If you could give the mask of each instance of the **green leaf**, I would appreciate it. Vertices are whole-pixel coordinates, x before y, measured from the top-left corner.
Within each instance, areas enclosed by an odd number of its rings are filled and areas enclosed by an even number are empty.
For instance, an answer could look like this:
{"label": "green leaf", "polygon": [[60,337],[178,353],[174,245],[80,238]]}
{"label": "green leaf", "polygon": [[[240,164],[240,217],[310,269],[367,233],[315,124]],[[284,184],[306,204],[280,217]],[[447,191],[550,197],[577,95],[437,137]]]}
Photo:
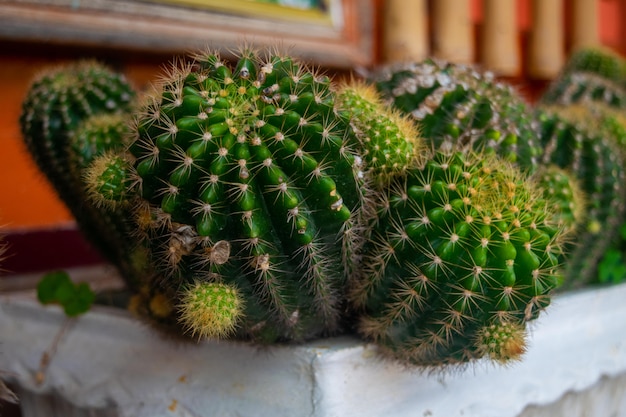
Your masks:
{"label": "green leaf", "polygon": [[37,286],[37,296],[39,301],[43,304],[59,303],[59,294],[61,296],[71,290],[73,285],[68,274],[64,271],[56,271],[45,274],[39,282]]}
{"label": "green leaf", "polygon": [[81,283],[73,287],[74,289],[72,296],[66,299],[61,303],[67,316],[72,317],[82,314],[88,311],[95,299],[95,295],[88,285],[87,283]]}
{"label": "green leaf", "polygon": [[47,304],[56,303],[62,306],[66,315],[70,317],[74,317],[83,313],[89,310],[95,299],[95,295],[87,283],[74,284],[70,279],[69,275],[64,271],[55,271],[47,274],[39,281],[37,288],[37,294],[39,301],[43,304]]}
{"label": "green leaf", "polygon": [[626,277],[626,266],[624,263],[621,252],[615,249],[610,249],[606,251],[604,256],[598,266],[598,279],[600,283],[617,283],[623,281]]}

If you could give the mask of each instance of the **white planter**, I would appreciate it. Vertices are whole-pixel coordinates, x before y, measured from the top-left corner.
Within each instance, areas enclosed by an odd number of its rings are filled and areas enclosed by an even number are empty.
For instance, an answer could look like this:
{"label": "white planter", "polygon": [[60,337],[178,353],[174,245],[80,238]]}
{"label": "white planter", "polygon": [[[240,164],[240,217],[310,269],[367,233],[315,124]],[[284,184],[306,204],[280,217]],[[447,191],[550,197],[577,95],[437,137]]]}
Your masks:
{"label": "white planter", "polygon": [[229,342],[189,344],[165,340],[123,311],[98,306],[75,321],[64,333],[40,384],[36,380],[42,353],[48,349],[66,320],[58,307],[41,307],[31,294],[0,295],[0,371],[4,379],[18,388],[24,417],[85,416],[108,417],[214,416],[227,417],[371,417],[429,416],[433,417],[584,416],[626,416],[626,285],[612,287],[559,295],[544,315],[532,326],[529,350],[521,363],[500,367],[482,363],[462,371],[437,375],[418,373],[379,358],[374,347],[349,336],[315,341],[302,346],[280,346],[261,349],[241,343]]}

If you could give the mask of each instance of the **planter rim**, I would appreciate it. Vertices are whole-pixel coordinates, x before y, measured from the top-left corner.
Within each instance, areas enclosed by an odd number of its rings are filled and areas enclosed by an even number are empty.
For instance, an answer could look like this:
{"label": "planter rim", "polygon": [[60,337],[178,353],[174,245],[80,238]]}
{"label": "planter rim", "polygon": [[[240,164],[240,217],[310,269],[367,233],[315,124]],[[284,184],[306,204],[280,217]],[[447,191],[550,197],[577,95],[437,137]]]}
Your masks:
{"label": "planter rim", "polygon": [[0,294],[0,367],[2,378],[28,392],[58,395],[78,407],[90,409],[118,408],[121,416],[201,416],[205,415],[248,416],[402,416],[406,415],[507,417],[520,415],[528,405],[543,406],[557,401],[567,393],[588,390],[604,378],[618,378],[626,373],[626,284],[558,294],[549,308],[530,328],[529,347],[523,361],[504,367],[479,362],[462,370],[442,373],[430,373],[407,369],[378,355],[375,347],[350,336],[322,339],[296,346],[254,347],[242,342],[216,342],[186,343],[166,339],[121,310],[98,306],[69,325],[60,340],[40,385],[36,380],[42,353],[48,348],[66,319],[59,307],[41,307],[31,294]]}

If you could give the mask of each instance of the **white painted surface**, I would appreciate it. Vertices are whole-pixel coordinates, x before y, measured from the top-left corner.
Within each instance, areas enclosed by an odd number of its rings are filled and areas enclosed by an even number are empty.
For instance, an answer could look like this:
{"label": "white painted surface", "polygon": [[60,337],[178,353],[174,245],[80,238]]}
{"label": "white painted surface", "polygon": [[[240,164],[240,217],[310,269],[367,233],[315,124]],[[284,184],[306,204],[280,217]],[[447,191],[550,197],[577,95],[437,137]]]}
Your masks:
{"label": "white painted surface", "polygon": [[[97,415],[139,417],[184,416],[267,417],[398,417],[402,416],[461,417],[626,416],[626,285],[558,296],[544,315],[532,326],[529,350],[522,362],[504,368],[482,363],[463,371],[436,375],[407,370],[378,356],[374,347],[348,337],[321,340],[297,347],[282,346],[262,349],[231,342],[187,344],[165,340],[123,312],[99,307],[79,319],[63,334],[43,381],[39,386],[35,379],[42,353],[49,347],[65,320],[59,308],[39,306],[31,297],[0,296],[0,367],[4,379],[21,386],[24,401],[31,401],[34,394],[53,394],[80,408],[101,410]],[[52,417],[49,409],[46,414],[33,412],[25,417]]]}

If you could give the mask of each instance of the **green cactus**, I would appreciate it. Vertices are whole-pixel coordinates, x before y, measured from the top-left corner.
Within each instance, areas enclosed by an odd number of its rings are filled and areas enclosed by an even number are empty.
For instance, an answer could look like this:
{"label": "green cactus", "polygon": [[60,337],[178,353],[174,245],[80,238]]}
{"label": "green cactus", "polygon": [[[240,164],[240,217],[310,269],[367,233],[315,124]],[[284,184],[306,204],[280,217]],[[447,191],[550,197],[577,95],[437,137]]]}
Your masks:
{"label": "green cactus", "polygon": [[115,151],[126,147],[127,119],[135,93],[132,87],[122,75],[97,62],[91,61],[78,61],[61,66],[46,69],[33,80],[22,106],[20,121],[23,138],[31,155],[40,169],[49,180],[61,199],[70,210],[82,232],[107,261],[118,267],[129,283],[136,281],[143,272],[137,261],[137,252],[128,237],[132,229],[128,222],[127,213],[101,209],[88,200],[84,179],[85,171],[94,158],[101,153]]}
{"label": "green cactus", "polygon": [[[244,47],[232,67],[211,51],[195,54],[192,65],[174,65],[154,92],[148,96],[139,111],[133,132],[135,139],[129,148],[134,160],[134,185],[141,198],[135,204],[137,222],[144,233],[155,266],[165,274],[159,285],[178,311],[182,311],[184,326],[197,335],[242,337],[267,342],[276,340],[305,339],[337,331],[341,326],[345,272],[353,258],[349,254],[357,236],[352,232],[365,192],[360,156],[356,153],[357,142],[346,119],[335,113],[335,97],[329,79],[313,72],[292,58],[271,53],[263,59],[254,51]],[[236,326],[221,331],[204,328],[202,322],[194,323],[189,300],[198,298],[197,292],[205,284],[228,286],[242,300]]]}
{"label": "green cactus", "polygon": [[543,196],[550,205],[550,212],[554,216],[547,220],[569,232],[574,231],[579,228],[585,216],[586,198],[578,179],[575,174],[554,164],[550,164],[542,167],[532,176],[536,179],[539,186],[543,191]]}
{"label": "green cactus", "polygon": [[403,173],[410,167],[418,163],[420,155],[424,153],[424,144],[417,127],[408,117],[384,103],[382,98],[374,86],[361,82],[352,82],[339,87],[337,109],[349,119],[353,130],[356,134],[368,169],[372,170],[371,175],[375,182],[379,182],[384,186],[390,178]]}
{"label": "green cactus", "polygon": [[[74,129],[87,118],[95,114],[123,112],[129,110],[135,92],[123,76],[94,61],[80,61],[61,66],[49,68],[37,75],[30,86],[22,106],[22,113],[20,117],[20,124],[24,140],[33,158],[42,172],[46,175],[60,195],[62,199],[78,204],[82,196],[81,179],[74,174],[75,156],[70,136]],[[88,153],[84,159],[90,158],[91,148]]]}
{"label": "green cactus", "polygon": [[[496,157],[474,154],[438,152],[421,167],[408,170],[406,176],[399,176],[377,203],[378,215],[372,221],[377,223],[363,249],[363,268],[353,280],[350,298],[357,310],[363,313],[357,330],[365,337],[378,343],[382,349],[403,362],[423,366],[462,364],[487,356],[502,361],[519,357],[524,350],[524,328],[527,321],[535,319],[550,302],[550,292],[559,283],[558,268],[562,230],[545,222],[550,215],[540,189],[511,165]],[[492,346],[494,332],[507,332],[515,342]]]}
{"label": "green cactus", "polygon": [[626,107],[626,89],[614,81],[593,73],[577,72],[570,72],[559,75],[550,85],[540,98],[540,104],[545,105],[552,105],[567,106],[579,104],[593,107],[599,103],[622,109]]}
{"label": "green cactus", "polygon": [[542,142],[546,150],[543,158],[544,164],[554,164],[569,171],[576,177],[585,196],[584,220],[575,232],[575,243],[567,245],[567,258],[564,271],[566,286],[582,285],[595,280],[597,263],[615,237],[620,226],[624,220],[626,190],[623,153],[619,147],[617,140],[605,123],[601,123],[583,106],[570,106],[566,108],[548,107],[537,107],[537,119],[542,131]]}
{"label": "green cactus", "polygon": [[612,49],[604,46],[593,46],[580,48],[574,51],[570,56],[562,71],[563,74],[577,72],[592,73],[626,87],[626,61],[622,56]]}
{"label": "green cactus", "polygon": [[429,60],[423,62],[398,65],[382,68],[370,77],[384,97],[397,108],[409,115],[417,122],[422,136],[431,141],[435,147],[446,151],[470,149],[475,151],[496,153],[506,160],[514,162],[524,171],[535,172],[542,151],[528,105],[511,86],[495,81],[492,74],[461,65]]}

